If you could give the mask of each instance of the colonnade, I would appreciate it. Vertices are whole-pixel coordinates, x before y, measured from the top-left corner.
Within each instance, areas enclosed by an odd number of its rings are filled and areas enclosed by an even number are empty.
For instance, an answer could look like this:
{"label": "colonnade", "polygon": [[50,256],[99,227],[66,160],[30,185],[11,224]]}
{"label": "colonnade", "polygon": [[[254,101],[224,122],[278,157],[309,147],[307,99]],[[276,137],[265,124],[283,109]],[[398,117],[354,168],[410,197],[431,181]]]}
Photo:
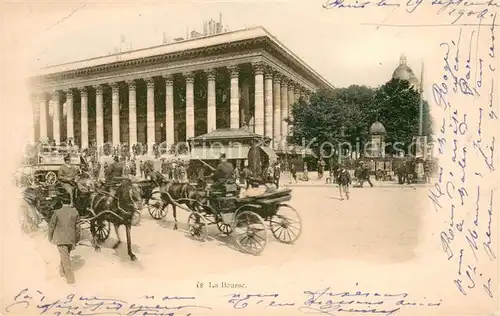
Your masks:
{"label": "colonnade", "polygon": [[[270,137],[275,145],[282,141],[291,130],[285,118],[289,117],[292,104],[301,97],[306,97],[309,91],[281,73],[263,63],[255,63],[251,66],[254,85],[254,109],[253,113],[254,127],[253,132]],[[75,139],[74,90],[78,89],[80,93],[80,144],[80,148],[89,148],[89,141],[94,141],[89,139],[89,86],[81,86],[62,91],[58,90],[52,91],[50,101],[47,97],[47,92],[41,93],[38,97],[38,114],[39,137],[41,141],[49,139],[48,127],[49,121],[47,116],[49,112],[47,106],[52,107],[52,138],[56,144],[61,143],[61,93],[66,93],[66,139]],[[159,81],[151,77],[144,77],[125,81],[128,88],[128,125],[129,135],[128,144],[132,145],[138,143],[137,114],[137,81],[144,80],[146,87],[146,135],[148,148],[152,148],[154,143],[160,143],[155,137],[155,86]],[[103,90],[105,84],[111,87],[111,118],[112,143],[117,146],[120,142],[120,96],[119,81],[91,86],[95,89],[95,142],[98,148],[104,144],[104,113]],[[228,65],[225,70],[229,73],[230,83],[229,118],[230,128],[242,128],[240,118],[240,65]],[[187,139],[195,136],[195,125],[199,118],[195,117],[195,108],[194,99],[195,87],[194,83],[195,72],[185,72],[181,74],[185,80],[185,134]],[[174,143],[174,73],[163,75],[165,87],[165,142],[170,145]],[[220,68],[202,69],[207,81],[206,117],[207,131],[210,132],[216,129],[216,75]]]}

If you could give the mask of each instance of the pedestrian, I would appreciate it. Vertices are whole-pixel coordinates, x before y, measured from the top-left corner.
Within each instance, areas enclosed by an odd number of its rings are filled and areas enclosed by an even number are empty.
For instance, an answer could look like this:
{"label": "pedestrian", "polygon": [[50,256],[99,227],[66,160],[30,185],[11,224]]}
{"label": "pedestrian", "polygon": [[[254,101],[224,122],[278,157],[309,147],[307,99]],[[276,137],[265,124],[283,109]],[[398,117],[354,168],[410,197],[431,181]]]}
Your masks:
{"label": "pedestrian", "polygon": [[303,179],[301,180],[305,181],[309,181],[308,170],[307,164],[305,163],[304,162],[303,173]]}
{"label": "pedestrian", "polygon": [[144,178],[144,164],[142,160],[139,161],[139,165],[140,177],[143,178]]}
{"label": "pedestrian", "polygon": [[361,163],[361,172],[360,183],[360,187],[362,188],[365,181],[366,181],[369,183],[370,187],[373,187],[373,185],[370,179],[369,169],[368,168],[365,164]]}
{"label": "pedestrian", "polygon": [[337,183],[339,187],[339,192],[341,201],[342,200],[344,200],[343,195],[344,192],[348,201],[349,199],[349,187],[351,184],[351,180],[350,173],[343,167],[342,167],[338,170],[337,177]]}
{"label": "pedestrian", "polygon": [[[290,168],[290,172],[292,177],[291,178],[293,178],[296,184],[297,182],[298,184],[297,175],[297,171],[295,166],[296,165],[292,163]],[[292,183],[291,179],[290,179],[290,183]]]}
{"label": "pedestrian", "polygon": [[323,178],[325,163],[323,159],[321,158],[320,158],[317,163],[318,180]]}
{"label": "pedestrian", "polygon": [[60,261],[59,272],[61,277],[65,277],[68,284],[76,283],[74,273],[71,267],[70,253],[75,247],[80,238],[80,231],[78,225],[79,215],[76,209],[64,206],[61,209],[54,211],[50,221],[48,235],[49,241],[57,246],[60,256]]}
{"label": "pedestrian", "polygon": [[236,166],[233,170],[233,177],[234,177],[237,184],[240,184],[240,170],[237,164]]}
{"label": "pedestrian", "polygon": [[281,172],[281,167],[279,162],[276,162],[275,166],[274,164],[273,177],[274,183],[277,189],[279,188],[279,183]]}

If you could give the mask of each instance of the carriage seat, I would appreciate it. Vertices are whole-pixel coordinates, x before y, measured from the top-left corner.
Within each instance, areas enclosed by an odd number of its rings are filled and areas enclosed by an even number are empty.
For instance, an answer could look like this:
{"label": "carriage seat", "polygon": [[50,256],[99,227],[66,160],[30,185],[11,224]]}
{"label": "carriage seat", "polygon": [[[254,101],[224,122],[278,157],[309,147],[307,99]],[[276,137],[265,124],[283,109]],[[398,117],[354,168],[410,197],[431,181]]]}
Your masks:
{"label": "carriage seat", "polygon": [[211,189],[210,196],[213,197],[219,197],[234,196],[238,196],[239,194],[240,189],[239,187],[236,183],[232,182],[227,182],[225,183],[219,184],[212,186],[212,191]]}

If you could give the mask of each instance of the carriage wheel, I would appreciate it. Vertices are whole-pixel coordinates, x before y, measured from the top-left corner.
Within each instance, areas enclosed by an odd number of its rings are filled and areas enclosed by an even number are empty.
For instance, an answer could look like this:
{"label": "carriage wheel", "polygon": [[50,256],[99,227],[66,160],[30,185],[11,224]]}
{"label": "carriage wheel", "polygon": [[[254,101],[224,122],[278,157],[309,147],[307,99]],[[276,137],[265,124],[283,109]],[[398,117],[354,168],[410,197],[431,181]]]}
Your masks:
{"label": "carriage wheel", "polygon": [[233,230],[230,224],[227,224],[222,221],[218,221],[217,224],[217,226],[220,232],[226,235],[230,235],[231,234]]}
{"label": "carriage wheel", "polygon": [[140,223],[142,215],[140,212],[141,211],[135,211],[133,216],[132,218],[132,222],[131,222],[133,226],[137,226]]}
{"label": "carriage wheel", "polygon": [[45,180],[46,184],[51,185],[55,184],[57,181],[57,177],[55,173],[51,171],[49,171],[45,176]]}
{"label": "carriage wheel", "polygon": [[91,222],[91,229],[92,235],[96,237],[99,242],[103,242],[104,241],[109,237],[110,233],[110,224],[108,221],[102,220],[95,220]]}
{"label": "carriage wheel", "polygon": [[167,207],[162,203],[158,201],[154,201],[154,203],[153,204],[149,203],[147,205],[148,211],[151,216],[152,217],[157,220],[159,220],[163,218],[167,215]]}
{"label": "carriage wheel", "polygon": [[199,213],[195,212],[194,212],[192,213],[191,213],[188,219],[189,231],[192,237],[197,240],[200,241],[204,241],[207,237],[208,235],[206,226],[205,222],[203,218]]}
{"label": "carriage wheel", "polygon": [[264,220],[257,214],[251,211],[243,211],[237,214],[233,228],[233,235],[237,244],[240,248],[243,251],[250,254],[257,255],[263,251],[267,242],[267,233]]}
{"label": "carriage wheel", "polygon": [[299,237],[301,233],[301,219],[298,213],[294,208],[286,204],[282,204],[278,206],[275,214],[270,218],[270,228],[272,232],[276,239],[283,243],[291,244],[296,241]]}

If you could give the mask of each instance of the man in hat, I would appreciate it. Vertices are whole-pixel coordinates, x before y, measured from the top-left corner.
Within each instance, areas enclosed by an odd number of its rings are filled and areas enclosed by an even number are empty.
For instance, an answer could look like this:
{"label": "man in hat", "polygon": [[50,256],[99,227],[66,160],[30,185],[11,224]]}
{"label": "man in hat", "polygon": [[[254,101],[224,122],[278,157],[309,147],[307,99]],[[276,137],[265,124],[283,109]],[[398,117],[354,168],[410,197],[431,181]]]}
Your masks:
{"label": "man in hat", "polygon": [[69,193],[70,197],[70,207],[73,207],[73,183],[78,175],[78,171],[75,167],[70,164],[71,160],[70,156],[66,155],[64,158],[64,164],[59,168],[58,173],[58,178],[65,190]]}
{"label": "man in hat", "polygon": [[343,166],[339,168],[337,175],[337,183],[339,187],[340,199],[344,201],[343,194],[344,192],[345,194],[347,199],[349,200],[349,187],[351,183],[351,179],[350,174]]}
{"label": "man in hat", "polygon": [[80,239],[80,230],[78,226],[79,215],[76,209],[65,206],[58,210],[54,211],[49,224],[48,238],[51,243],[57,245],[61,258],[59,270],[60,275],[66,278],[67,284],[75,283],[75,279],[73,271],[71,267],[70,253],[73,250]]}
{"label": "man in hat", "polygon": [[220,161],[221,161],[215,170],[213,176],[212,174],[212,178],[214,181],[214,187],[217,187],[216,188],[221,186],[229,181],[234,180],[233,175],[233,171],[234,167],[231,163],[227,161],[226,155],[224,152],[220,157]]}
{"label": "man in hat", "polygon": [[370,173],[368,167],[364,162],[360,162],[360,166],[361,170],[360,175],[360,187],[362,188],[365,181],[366,181],[369,183],[370,187],[373,187],[373,185],[370,179]]}
{"label": "man in hat", "polygon": [[118,156],[114,156],[113,162],[108,168],[106,175],[106,180],[109,181],[113,181],[117,178],[123,177],[123,173],[124,167],[122,163],[120,161]]}

